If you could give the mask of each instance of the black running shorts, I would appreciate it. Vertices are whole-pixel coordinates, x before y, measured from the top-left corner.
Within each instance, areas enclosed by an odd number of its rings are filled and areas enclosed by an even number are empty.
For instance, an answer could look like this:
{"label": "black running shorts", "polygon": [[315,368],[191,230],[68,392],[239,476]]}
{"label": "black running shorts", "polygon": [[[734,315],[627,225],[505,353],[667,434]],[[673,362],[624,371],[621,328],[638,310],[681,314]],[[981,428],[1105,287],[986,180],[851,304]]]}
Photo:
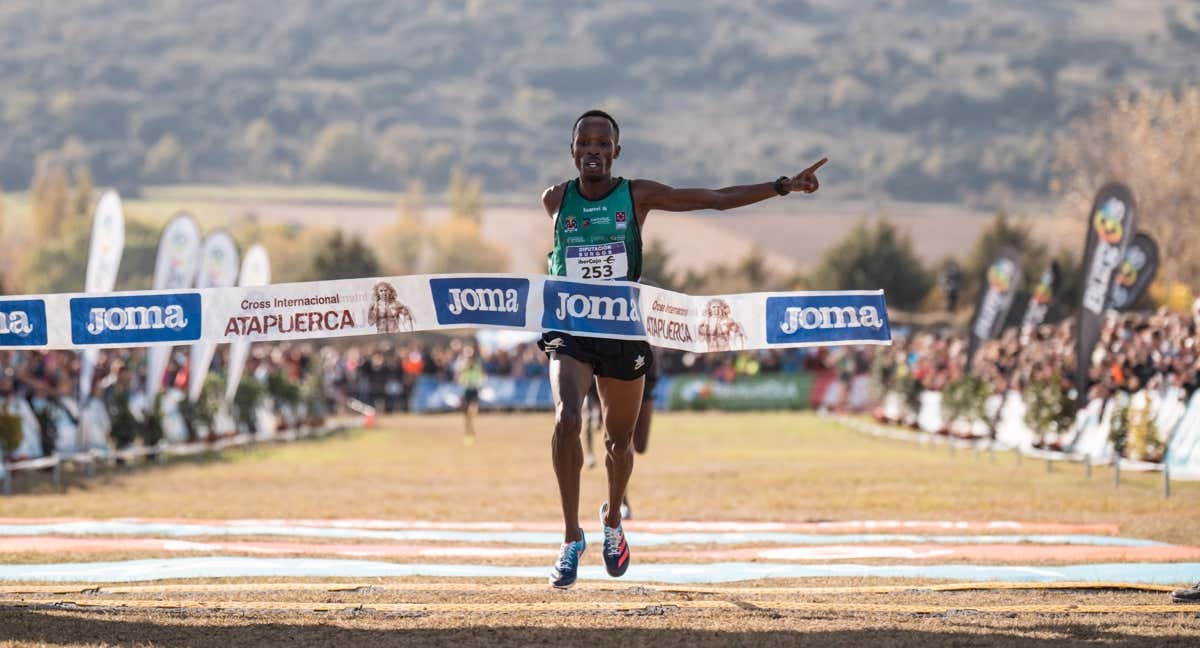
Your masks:
{"label": "black running shorts", "polygon": [[654,362],[650,346],[647,342],[639,340],[621,340],[578,336],[557,332],[545,332],[538,344],[539,348],[547,354],[560,353],[579,361],[591,365],[596,376],[624,380],[634,380],[646,374]]}

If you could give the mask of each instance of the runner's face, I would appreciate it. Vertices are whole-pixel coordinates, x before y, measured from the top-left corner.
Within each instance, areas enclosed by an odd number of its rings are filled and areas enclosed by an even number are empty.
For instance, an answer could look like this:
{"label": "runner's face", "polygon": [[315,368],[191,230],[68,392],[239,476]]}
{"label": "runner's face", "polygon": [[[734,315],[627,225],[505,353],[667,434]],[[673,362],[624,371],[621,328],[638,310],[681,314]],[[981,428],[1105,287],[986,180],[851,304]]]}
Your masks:
{"label": "runner's face", "polygon": [[620,151],[612,124],[606,119],[599,117],[589,117],[581,121],[577,127],[571,149],[575,165],[582,179],[604,179],[610,176],[613,161],[619,156]]}

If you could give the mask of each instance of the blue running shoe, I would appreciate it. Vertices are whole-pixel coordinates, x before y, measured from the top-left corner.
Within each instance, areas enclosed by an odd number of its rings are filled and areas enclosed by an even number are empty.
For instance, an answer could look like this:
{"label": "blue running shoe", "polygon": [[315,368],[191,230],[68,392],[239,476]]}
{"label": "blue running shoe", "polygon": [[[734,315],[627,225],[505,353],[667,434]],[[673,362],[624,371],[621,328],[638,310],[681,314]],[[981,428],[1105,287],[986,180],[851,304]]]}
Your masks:
{"label": "blue running shoe", "polygon": [[605,522],[608,510],[608,502],[602,505],[600,512],[600,517],[603,529],[604,537],[603,557],[608,574],[613,577],[620,577],[627,571],[630,561],[630,552],[621,524],[614,528],[607,526]]}
{"label": "blue running shoe", "polygon": [[549,578],[549,584],[556,588],[563,589],[568,589],[574,584],[577,578],[579,565],[582,556],[586,549],[586,541],[582,533],[579,541],[563,543],[560,548],[560,553]]}

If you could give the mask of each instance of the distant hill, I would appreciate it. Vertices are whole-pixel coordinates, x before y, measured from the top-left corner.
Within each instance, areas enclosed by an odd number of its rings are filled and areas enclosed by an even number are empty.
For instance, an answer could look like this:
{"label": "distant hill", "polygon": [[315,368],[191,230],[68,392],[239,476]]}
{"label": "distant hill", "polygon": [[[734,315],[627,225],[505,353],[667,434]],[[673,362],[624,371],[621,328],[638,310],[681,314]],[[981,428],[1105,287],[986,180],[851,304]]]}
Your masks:
{"label": "distant hill", "polygon": [[965,0],[859,0],[553,3],[525,0],[447,2],[331,0],[213,2],[208,0],[8,0],[0,5],[0,184],[11,190],[27,187],[38,156],[49,152],[67,164],[89,164],[98,182],[131,191],[142,185],[181,182],[327,182],[395,190],[417,177],[437,191],[454,166],[485,178],[488,192],[531,192],[571,172],[566,152],[571,120],[586,107],[605,106],[621,120],[624,148],[620,172],[681,184],[706,185],[761,181],[799,168],[822,154],[833,158],[826,175],[830,198],[965,202],[979,207],[1046,193],[1055,133],[1094,101],[1120,88],[1171,87],[1200,79],[1200,6],[1188,0],[1095,0],[1068,2]]}

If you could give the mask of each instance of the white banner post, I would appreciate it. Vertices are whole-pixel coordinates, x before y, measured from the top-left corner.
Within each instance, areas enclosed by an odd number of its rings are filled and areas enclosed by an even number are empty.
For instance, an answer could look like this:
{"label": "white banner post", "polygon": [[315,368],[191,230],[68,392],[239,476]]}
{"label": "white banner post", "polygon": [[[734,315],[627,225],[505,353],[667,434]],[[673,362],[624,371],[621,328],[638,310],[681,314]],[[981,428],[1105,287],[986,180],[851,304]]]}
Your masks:
{"label": "white banner post", "polygon": [[[256,243],[247,252],[243,260],[238,283],[239,287],[264,286],[270,284],[270,263],[266,248]],[[227,404],[232,403],[250,350],[251,342],[246,339],[239,339],[231,343],[229,361],[225,399]]]}
{"label": "white banner post", "polygon": [[[114,289],[125,240],[125,222],[120,198],[116,191],[108,190],[102,194],[93,212],[93,226],[85,279],[84,293],[107,293]],[[80,370],[79,385],[80,404],[86,402],[90,396],[96,364],[99,358],[99,350],[91,348],[83,351]]]}
{"label": "white banner post", "polygon": [[[239,267],[237,244],[226,230],[216,230],[206,237],[201,249],[199,273],[196,280],[196,288],[201,289],[231,287],[235,284]],[[196,402],[199,398],[217,346],[215,341],[200,340],[191,347],[188,392],[190,402]]]}
{"label": "white banner post", "polygon": [[[189,214],[180,211],[170,220],[161,233],[157,251],[153,282],[154,290],[174,290],[191,288],[197,276],[200,254],[201,232],[194,218]],[[152,346],[147,353],[147,377],[146,392],[148,402],[152,408],[166,370],[172,347],[168,346]]]}

